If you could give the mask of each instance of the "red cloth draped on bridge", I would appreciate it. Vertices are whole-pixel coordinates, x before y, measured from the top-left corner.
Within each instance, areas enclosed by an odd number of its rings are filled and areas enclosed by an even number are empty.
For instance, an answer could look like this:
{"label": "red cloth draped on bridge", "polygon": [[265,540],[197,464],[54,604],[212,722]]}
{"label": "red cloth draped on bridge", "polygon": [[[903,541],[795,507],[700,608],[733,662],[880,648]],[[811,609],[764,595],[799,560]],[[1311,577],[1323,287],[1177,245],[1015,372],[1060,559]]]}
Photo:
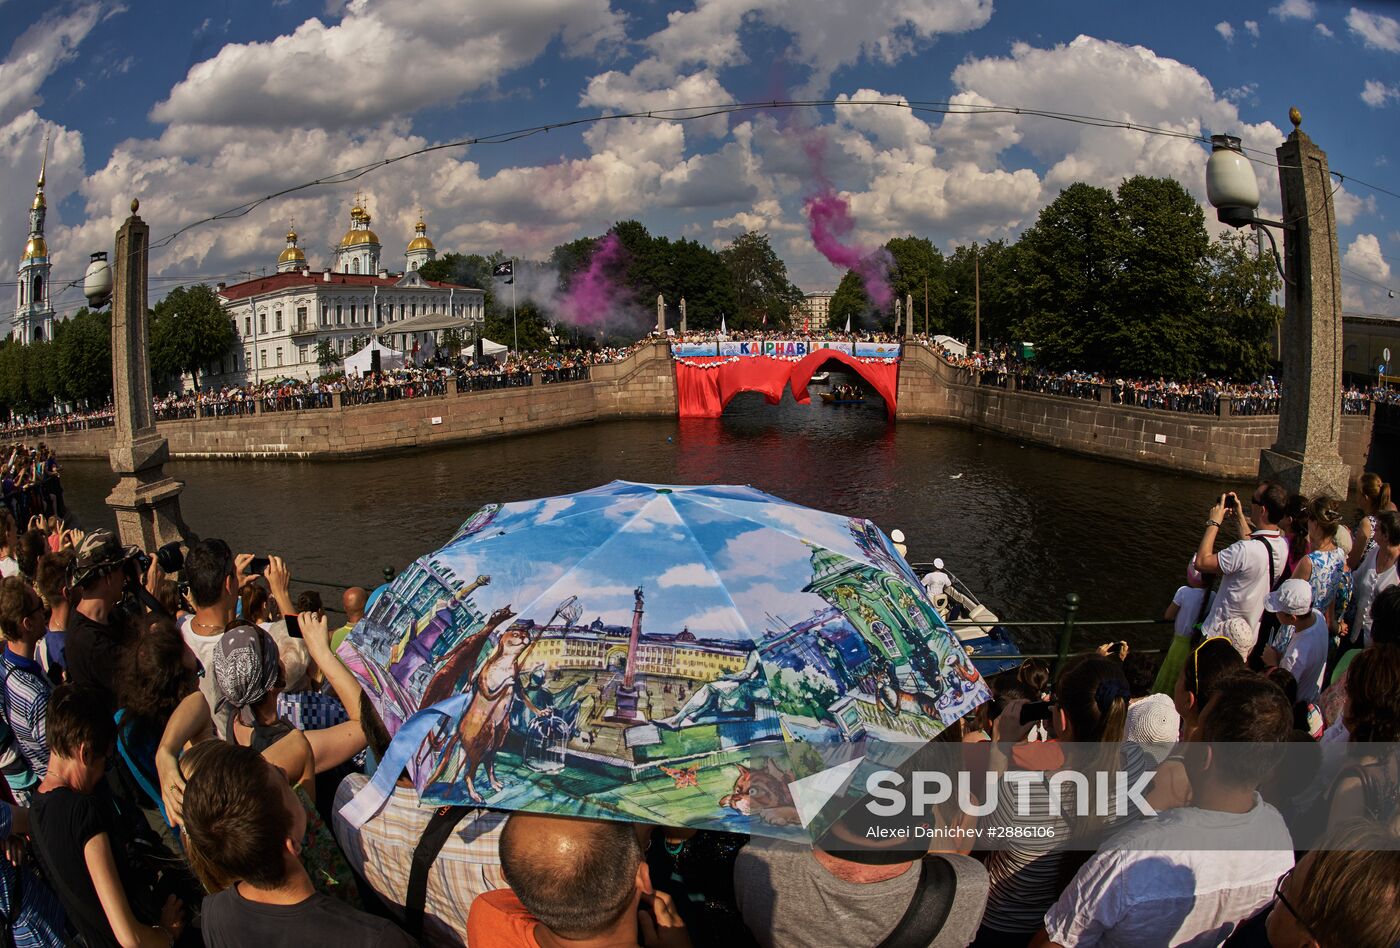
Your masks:
{"label": "red cloth draped on bridge", "polygon": [[804,405],[811,400],[806,386],[817,369],[829,360],[836,360],[846,365],[872,386],[884,400],[889,418],[895,418],[898,377],[898,362],[894,360],[861,360],[845,353],[829,349],[818,349],[791,367],[789,378],[795,400]]}
{"label": "red cloth draped on bridge", "polygon": [[894,418],[896,398],[898,366],[896,362],[864,362],[840,352],[822,349],[795,363],[764,356],[744,357],[700,357],[677,360],[675,365],[679,417],[719,417],[730,399],[740,391],[756,391],[762,393],[770,404],[779,404],[783,391],[791,382],[795,398],[802,404],[810,401],[806,387],[817,367],[832,358],[844,363],[868,382],[885,401],[889,417]]}

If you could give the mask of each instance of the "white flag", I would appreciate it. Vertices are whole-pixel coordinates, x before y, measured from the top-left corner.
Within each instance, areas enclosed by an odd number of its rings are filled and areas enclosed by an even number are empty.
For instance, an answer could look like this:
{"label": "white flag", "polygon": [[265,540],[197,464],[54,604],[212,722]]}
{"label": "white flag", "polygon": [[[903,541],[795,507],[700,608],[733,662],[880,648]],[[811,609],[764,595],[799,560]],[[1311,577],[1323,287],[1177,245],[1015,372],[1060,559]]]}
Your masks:
{"label": "white flag", "polygon": [[720,335],[727,335],[727,331],[725,317],[722,313],[721,322]]}
{"label": "white flag", "polygon": [[845,325],[845,333],[851,333],[851,319],[849,313]]}

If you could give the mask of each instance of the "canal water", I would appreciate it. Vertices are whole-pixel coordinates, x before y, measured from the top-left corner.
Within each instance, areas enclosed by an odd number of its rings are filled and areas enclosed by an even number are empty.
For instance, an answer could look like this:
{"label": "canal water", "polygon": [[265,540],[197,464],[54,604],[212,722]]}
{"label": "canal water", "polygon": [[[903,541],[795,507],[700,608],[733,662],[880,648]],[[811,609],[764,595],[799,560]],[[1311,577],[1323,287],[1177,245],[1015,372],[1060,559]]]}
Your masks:
{"label": "canal water", "polygon": [[[757,394],[742,394],[719,419],[626,420],[383,458],[346,461],[193,461],[168,464],[167,471],[186,483],[181,506],[192,531],[225,538],[235,550],[287,556],[295,576],[373,585],[388,565],[397,570],[440,545],[481,504],[571,492],[616,479],[666,483],[744,483],[815,508],[870,518],[886,530],[902,528],[914,563],[939,557],[1000,616],[1025,620],[1060,619],[1066,594],[1078,593],[1082,620],[1160,617],[1180,583],[1214,497],[1223,489],[1249,490],[1249,484],[1226,483],[1085,458],[957,427],[887,422],[882,406],[797,405],[788,393],[782,405],[770,406]],[[71,461],[63,469],[68,502],[90,526],[112,522],[102,501],[114,481],[107,464]],[[1087,631],[1076,644],[1120,638],[1159,646],[1167,633],[1161,626]],[[1048,647],[1055,630],[1018,632],[1026,649]]]}

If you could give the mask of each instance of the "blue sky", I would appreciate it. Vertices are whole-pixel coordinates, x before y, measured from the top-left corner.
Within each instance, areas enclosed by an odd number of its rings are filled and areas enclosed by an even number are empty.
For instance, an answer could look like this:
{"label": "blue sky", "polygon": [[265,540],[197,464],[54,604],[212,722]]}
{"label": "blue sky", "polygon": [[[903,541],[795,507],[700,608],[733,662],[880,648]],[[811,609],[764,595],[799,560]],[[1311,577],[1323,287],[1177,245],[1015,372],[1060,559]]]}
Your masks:
{"label": "blue sky", "polygon": [[687,628],[698,636],[744,641],[762,637],[775,626],[770,614],[793,624],[829,606],[821,597],[800,591],[811,579],[809,540],[857,561],[868,561],[854,542],[844,517],[806,509],[743,487],[676,488],[676,494],[656,495],[650,486],[614,483],[580,494],[507,505],[486,528],[436,554],[461,577],[491,574],[491,584],[475,598],[483,613],[508,603],[520,617],[546,624],[561,600],[577,595],[581,608],[580,625],[601,618],[607,624],[629,626],[633,611],[635,586],[645,584],[645,630],[670,635]]}
{"label": "blue sky", "polygon": [[[782,98],[943,101],[1043,108],[1202,133],[1233,131],[1269,153],[1283,137],[1291,104],[1346,180],[1336,193],[1348,310],[1400,315],[1387,290],[1400,288],[1400,199],[1359,183],[1400,191],[1400,4],[1284,2],[1167,5],[1017,0],[716,0],[674,5],[614,0],[520,0],[507,4],[453,0],[140,2],[0,2],[0,138],[11,158],[0,171],[0,234],[17,260],[45,129],[52,134],[49,229],[57,279],[79,277],[90,250],[107,248],[132,196],[157,235],[287,186],[434,143],[606,113]],[[961,241],[1017,236],[1064,186],[1078,179],[1109,186],[1134,173],[1174,175],[1203,200],[1204,148],[1191,142],[1024,116],[942,117],[876,105],[758,113],[681,124],[631,120],[557,131],[508,144],[444,150],[378,171],[354,183],[315,189],[259,207],[242,218],[201,226],[155,254],[151,267],[159,276],[237,279],[238,271],[272,265],[293,217],[313,265],[325,265],[357,187],[365,192],[390,267],[398,267],[420,205],[439,249],[545,256],[553,245],[635,216],[654,231],[720,245],[747,228],[767,231],[804,289],[833,287],[841,275],[813,249],[801,205],[821,170],[849,201],[863,245],[908,233],[928,236],[946,250]],[[1276,171],[1259,165],[1265,204],[1277,209]],[[60,309],[82,302],[69,290]]]}

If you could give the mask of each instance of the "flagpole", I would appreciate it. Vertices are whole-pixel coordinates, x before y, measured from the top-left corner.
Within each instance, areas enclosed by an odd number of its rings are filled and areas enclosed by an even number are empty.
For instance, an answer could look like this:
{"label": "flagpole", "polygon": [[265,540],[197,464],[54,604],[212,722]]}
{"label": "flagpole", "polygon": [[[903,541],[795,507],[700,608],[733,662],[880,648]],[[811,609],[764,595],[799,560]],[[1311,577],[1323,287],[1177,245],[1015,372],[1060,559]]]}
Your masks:
{"label": "flagpole", "polygon": [[511,258],[511,278],[510,282],[512,287],[512,316],[514,343],[514,348],[517,354],[519,354],[518,334],[518,329],[516,311],[516,285],[514,279],[514,268],[515,258]]}

